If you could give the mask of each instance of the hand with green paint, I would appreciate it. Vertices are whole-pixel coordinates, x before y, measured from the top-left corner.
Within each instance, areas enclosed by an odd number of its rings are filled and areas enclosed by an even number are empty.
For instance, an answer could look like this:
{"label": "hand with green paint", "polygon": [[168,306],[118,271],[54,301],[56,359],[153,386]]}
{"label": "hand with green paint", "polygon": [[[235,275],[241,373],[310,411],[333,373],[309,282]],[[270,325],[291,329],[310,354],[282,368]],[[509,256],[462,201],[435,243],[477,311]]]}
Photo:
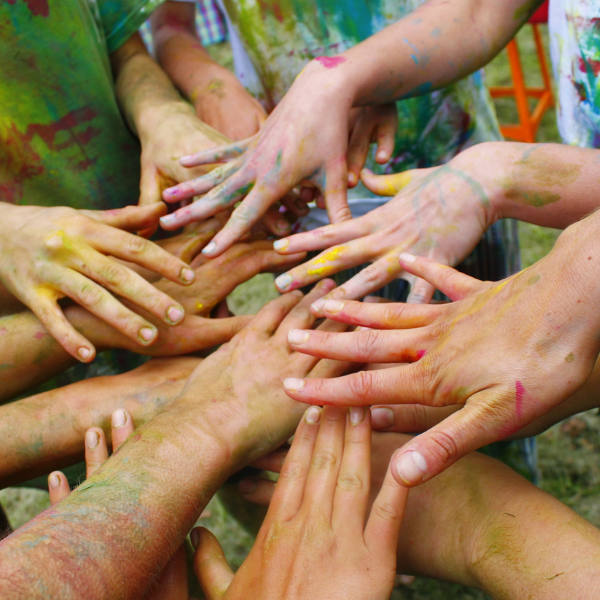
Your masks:
{"label": "hand with green paint", "polygon": [[184,319],[184,307],[116,259],[124,260],[155,272],[180,285],[190,285],[196,276],[188,265],[151,242],[129,232],[153,226],[165,211],[164,204],[142,207],[130,207],[109,211],[79,211],[64,207],[43,207],[2,204],[4,218],[0,241],[0,252],[3,258],[0,268],[0,281],[15,297],[32,310],[47,330],[71,356],[83,362],[94,360],[96,349],[67,319],[59,302],[63,298],[69,298],[103,321],[108,322],[135,347],[151,345],[157,334],[156,326],[123,304],[129,300],[131,307],[141,308],[164,326],[175,326]]}
{"label": "hand with green paint", "polygon": [[407,445],[394,460],[397,480],[408,486],[417,485],[437,475],[461,457],[489,443],[509,437],[570,398],[585,383],[594,368],[600,349],[600,317],[597,310],[600,294],[597,275],[600,264],[600,212],[566,229],[549,255],[531,267],[499,283],[481,282],[428,259],[405,254],[400,257],[401,266],[412,274],[423,277],[455,302],[440,305],[376,304],[328,300],[320,307],[325,317],[369,328],[341,334],[301,331],[290,332],[289,342],[293,349],[320,357],[367,363],[405,363],[388,369],[363,371],[330,381],[292,379],[285,382],[286,392],[296,400],[313,404],[367,405],[378,404],[417,404],[434,407],[463,406]]}
{"label": "hand with green paint", "polygon": [[230,569],[219,542],[208,530],[201,528],[192,531],[192,541],[196,547],[194,568],[208,600],[243,600],[250,598],[265,600],[326,600],[337,598],[348,600],[388,600],[393,590],[396,573],[396,553],[408,491],[396,482],[389,468],[377,497],[369,511],[371,455],[371,432],[369,411],[363,407],[348,409],[341,407],[310,407],[299,426],[284,464],[267,514],[249,555],[235,575]]}

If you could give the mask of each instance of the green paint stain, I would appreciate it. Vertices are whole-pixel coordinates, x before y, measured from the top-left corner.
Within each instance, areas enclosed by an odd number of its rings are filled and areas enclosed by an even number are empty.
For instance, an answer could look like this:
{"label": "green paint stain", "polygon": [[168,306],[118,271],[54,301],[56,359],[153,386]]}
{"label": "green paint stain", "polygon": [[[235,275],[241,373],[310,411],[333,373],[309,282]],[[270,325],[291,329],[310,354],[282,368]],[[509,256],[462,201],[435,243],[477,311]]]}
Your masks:
{"label": "green paint stain", "polygon": [[571,352],[566,356],[565,361],[568,363],[572,363],[575,361],[575,357],[573,353]]}

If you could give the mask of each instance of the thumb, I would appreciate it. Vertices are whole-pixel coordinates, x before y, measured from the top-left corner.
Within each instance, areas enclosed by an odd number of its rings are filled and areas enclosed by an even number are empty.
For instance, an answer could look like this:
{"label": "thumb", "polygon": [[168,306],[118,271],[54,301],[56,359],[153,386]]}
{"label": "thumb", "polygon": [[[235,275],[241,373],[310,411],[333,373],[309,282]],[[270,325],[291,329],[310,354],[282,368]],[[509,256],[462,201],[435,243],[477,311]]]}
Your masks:
{"label": "thumb", "polygon": [[361,170],[361,179],[364,185],[372,192],[381,196],[394,196],[411,182],[413,171],[409,171],[387,175],[376,175],[368,169]]}
{"label": "thumb", "polygon": [[219,600],[223,598],[233,578],[234,574],[225,557],[221,546],[216,537],[208,530],[202,527],[197,527],[191,531],[192,544],[195,549],[193,568],[207,600]]}
{"label": "thumb", "polygon": [[167,211],[166,205],[161,202],[159,203],[142,206],[134,206],[132,205],[119,209],[104,211],[91,211],[85,210],[80,212],[86,216],[100,223],[126,231],[133,232],[152,227],[156,227],[161,216],[165,215]]}
{"label": "thumb", "polygon": [[[194,331],[191,332],[197,342],[197,349],[203,349],[228,342],[238,333],[252,321],[253,315],[242,315],[224,318],[220,318],[188,317],[190,324]],[[197,326],[193,324],[197,319]]]}

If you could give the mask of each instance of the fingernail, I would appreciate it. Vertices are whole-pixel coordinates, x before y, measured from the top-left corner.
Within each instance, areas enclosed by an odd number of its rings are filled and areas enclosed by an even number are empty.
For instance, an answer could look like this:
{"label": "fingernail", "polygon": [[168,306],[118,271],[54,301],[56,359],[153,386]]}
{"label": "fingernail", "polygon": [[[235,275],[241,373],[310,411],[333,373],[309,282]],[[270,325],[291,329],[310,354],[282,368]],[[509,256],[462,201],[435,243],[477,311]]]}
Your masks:
{"label": "fingernail", "polygon": [[[170,196],[175,195],[177,192],[177,188],[175,187],[170,187],[172,188],[168,188],[163,191],[163,194]],[[182,161],[184,157],[182,157]]]}
{"label": "fingernail", "polygon": [[383,160],[381,161],[387,160],[387,153],[384,151],[378,151],[376,157],[379,160]]}
{"label": "fingernail", "polygon": [[305,421],[309,424],[316,424],[320,421],[321,415],[321,409],[315,406],[311,406],[306,410],[305,415]]}
{"label": "fingernail", "polygon": [[280,290],[284,291],[288,289],[291,285],[293,280],[292,276],[286,273],[276,278],[275,283],[276,287]]}
{"label": "fingernail", "polygon": [[409,451],[402,456],[397,463],[396,467],[398,475],[403,482],[410,485],[419,483],[423,480],[427,470],[427,464],[423,456],[418,451]]}
{"label": "fingernail", "polygon": [[295,378],[286,378],[284,381],[284,386],[287,390],[295,392],[300,391],[304,387],[305,383],[303,379]]}
{"label": "fingernail", "polygon": [[249,478],[245,478],[240,481],[238,486],[240,493],[245,494],[250,494],[254,493],[257,488],[257,480]]}
{"label": "fingernail", "polygon": [[365,407],[350,407],[349,411],[350,424],[353,426],[359,425],[363,421],[365,417],[366,411]]}
{"label": "fingernail", "polygon": [[394,425],[395,416],[393,411],[389,408],[383,407],[375,407],[371,409],[371,419],[373,428],[378,429],[387,429]]}
{"label": "fingernail", "polygon": [[202,251],[203,254],[209,254],[215,251],[216,247],[217,247],[215,242],[213,241],[211,241]]}
{"label": "fingernail", "polygon": [[183,267],[180,274],[180,279],[187,283],[192,283],[195,279],[195,273],[192,269],[185,267]]}
{"label": "fingernail", "polygon": [[295,204],[298,210],[302,212],[305,212],[309,210],[309,209],[305,202],[299,199],[295,201]]}
{"label": "fingernail", "polygon": [[278,219],[276,223],[276,226],[278,229],[283,231],[289,229],[290,225],[288,221],[285,219]]}
{"label": "fingernail", "polygon": [[82,347],[78,349],[78,354],[83,361],[87,361],[90,357],[92,355],[92,351],[88,348],[84,347]]}
{"label": "fingernail", "polygon": [[172,324],[176,324],[180,322],[183,318],[185,313],[182,307],[173,306],[168,309],[167,314],[167,318]]}
{"label": "fingernail", "polygon": [[273,248],[277,251],[281,251],[286,249],[289,245],[289,240],[287,239],[279,239],[281,240],[276,240],[273,244]]}
{"label": "fingernail", "polygon": [[303,330],[295,329],[291,329],[288,334],[288,342],[292,344],[300,344],[305,343],[309,339],[310,335],[307,331]]}
{"label": "fingernail", "polygon": [[319,313],[321,312],[326,301],[324,299],[320,299],[311,304],[311,309],[315,312]]}
{"label": "fingernail", "polygon": [[51,473],[49,477],[49,488],[54,489],[60,486],[60,479],[59,475],[55,473]]}
{"label": "fingernail", "polygon": [[415,256],[409,253],[401,253],[399,257],[400,262],[407,263],[412,263],[416,260]]}
{"label": "fingernail", "polygon": [[197,529],[193,529],[190,534],[190,538],[192,545],[195,551],[197,549],[200,539],[199,533]]}
{"label": "fingernail", "polygon": [[156,329],[149,327],[142,327],[139,332],[139,336],[144,343],[149,343],[153,341],[157,333]]}
{"label": "fingernail", "polygon": [[122,427],[126,424],[127,420],[127,416],[124,410],[118,409],[113,412],[111,420],[113,428],[118,428]]}
{"label": "fingernail", "polygon": [[87,431],[85,437],[86,441],[86,445],[88,449],[93,450],[98,447],[99,443],[99,434],[95,431]]}
{"label": "fingernail", "polygon": [[176,218],[174,214],[170,214],[162,217],[160,219],[161,224],[168,225],[169,225],[175,222]]}
{"label": "fingernail", "polygon": [[336,313],[342,310],[344,306],[344,302],[338,300],[332,299],[328,299],[324,304],[323,311],[325,312]]}
{"label": "fingernail", "polygon": [[358,179],[355,173],[353,172],[349,172],[348,175],[348,181],[349,185],[354,185],[357,183]]}

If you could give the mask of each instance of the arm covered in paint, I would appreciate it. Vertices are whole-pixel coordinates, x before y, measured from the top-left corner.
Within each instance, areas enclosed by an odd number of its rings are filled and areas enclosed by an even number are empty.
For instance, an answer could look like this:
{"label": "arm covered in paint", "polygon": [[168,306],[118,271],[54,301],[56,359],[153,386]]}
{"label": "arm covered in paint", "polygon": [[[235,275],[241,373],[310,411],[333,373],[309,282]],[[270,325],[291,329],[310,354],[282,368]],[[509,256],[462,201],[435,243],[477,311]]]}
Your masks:
{"label": "arm covered in paint", "polygon": [[[600,151],[555,144],[527,144],[507,142],[490,142],[472,146],[441,167],[412,170],[397,174],[378,176],[363,170],[362,178],[366,186],[376,194],[395,197],[387,203],[352,221],[320,228],[276,241],[274,247],[281,253],[326,250],[312,259],[277,278],[276,285],[283,292],[302,287],[321,278],[367,262],[374,263],[329,294],[333,298],[357,299],[378,290],[404,272],[396,257],[403,251],[421,255],[453,267],[469,255],[489,227],[500,219],[511,218],[549,227],[564,228],[600,207],[600,195],[596,181]],[[409,302],[429,302],[434,292],[434,286],[420,279],[412,285]]]}
{"label": "arm covered in paint", "polygon": [[192,3],[167,1],[155,10],[151,17],[151,21],[156,55],[159,63],[185,97],[191,101],[195,108],[197,116],[204,122],[232,140],[240,140],[254,135],[266,118],[266,112],[259,102],[248,93],[233,73],[213,60],[209,54],[203,47],[196,31],[195,18],[196,5]]}

